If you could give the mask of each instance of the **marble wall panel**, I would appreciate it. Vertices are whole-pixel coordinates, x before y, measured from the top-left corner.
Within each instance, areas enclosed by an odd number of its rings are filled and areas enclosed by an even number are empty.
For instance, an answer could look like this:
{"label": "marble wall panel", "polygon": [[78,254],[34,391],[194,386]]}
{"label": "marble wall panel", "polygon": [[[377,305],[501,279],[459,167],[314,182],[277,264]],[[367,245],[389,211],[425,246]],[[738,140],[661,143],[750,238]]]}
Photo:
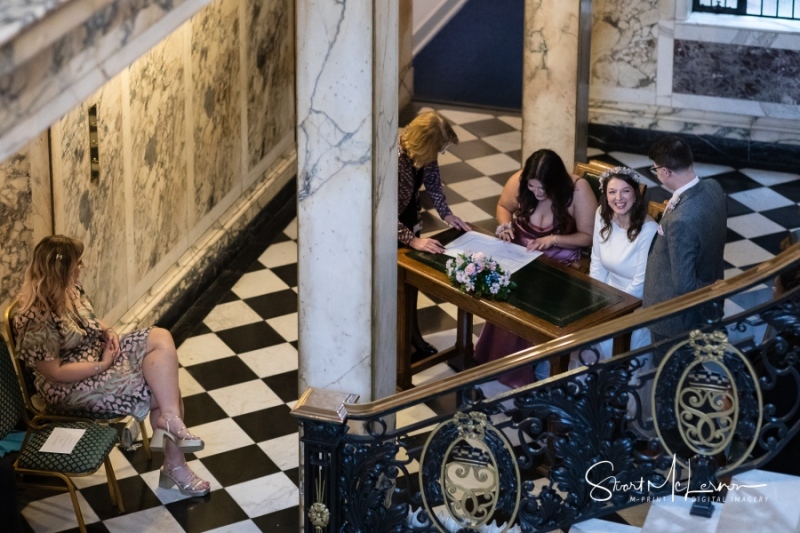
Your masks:
{"label": "marble wall panel", "polygon": [[[0,158],[7,156],[79,104],[96,90],[207,4],[211,0],[102,0],[98,1],[74,0],[61,9],[48,9],[43,20],[22,29],[18,28],[10,40],[0,45],[0,129]],[[25,3],[26,8],[37,5],[38,1]],[[88,18],[81,10],[90,10]]]}
{"label": "marble wall panel", "polygon": [[678,93],[794,105],[800,105],[800,51],[751,46],[680,40],[676,40],[674,46],[673,92]]}
{"label": "marble wall panel", "polygon": [[659,21],[659,5],[662,0],[598,0],[592,4],[593,17],[591,53],[592,61],[591,83],[599,85],[635,89],[655,89],[657,62],[657,29]]}
{"label": "marble wall panel", "polygon": [[0,244],[0,311],[4,311],[6,307],[18,293],[22,283],[24,271],[28,264],[35,244],[43,237],[52,233],[50,176],[49,171],[47,134],[42,134],[12,156],[0,162]]}
{"label": "marble wall panel", "polygon": [[254,168],[286,134],[295,128],[294,55],[294,25],[293,0],[246,0],[247,19],[247,110],[249,170]]}
{"label": "marble wall panel", "polygon": [[238,0],[216,0],[191,20],[191,64],[192,81],[191,85],[194,128],[194,219],[199,220],[232,190],[234,183],[241,179],[242,165],[242,148],[240,87],[240,70]]}
{"label": "marble wall panel", "polygon": [[[104,316],[116,307],[127,305],[127,284],[125,199],[121,84],[119,76],[113,79],[52,127],[52,160],[56,233],[64,234],[82,241],[85,246],[83,259],[85,267],[82,273],[82,282],[99,316]],[[91,177],[88,109],[96,105],[100,172],[97,178]]]}
{"label": "marble wall panel", "polygon": [[138,283],[169,252],[175,249],[178,242],[188,231],[187,159],[186,138],[186,98],[184,78],[184,50],[186,25],[164,39],[162,43],[131,65],[129,94],[131,142],[131,164],[133,216],[133,282]]}

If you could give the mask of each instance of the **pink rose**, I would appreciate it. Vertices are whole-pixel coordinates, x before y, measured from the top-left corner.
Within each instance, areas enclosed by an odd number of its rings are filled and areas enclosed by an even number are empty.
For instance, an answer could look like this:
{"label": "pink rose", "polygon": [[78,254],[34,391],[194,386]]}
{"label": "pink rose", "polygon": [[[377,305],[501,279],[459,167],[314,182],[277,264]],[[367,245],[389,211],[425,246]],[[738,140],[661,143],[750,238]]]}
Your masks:
{"label": "pink rose", "polygon": [[469,263],[471,264],[468,264],[464,271],[468,276],[472,276],[476,271],[476,267],[474,263]]}

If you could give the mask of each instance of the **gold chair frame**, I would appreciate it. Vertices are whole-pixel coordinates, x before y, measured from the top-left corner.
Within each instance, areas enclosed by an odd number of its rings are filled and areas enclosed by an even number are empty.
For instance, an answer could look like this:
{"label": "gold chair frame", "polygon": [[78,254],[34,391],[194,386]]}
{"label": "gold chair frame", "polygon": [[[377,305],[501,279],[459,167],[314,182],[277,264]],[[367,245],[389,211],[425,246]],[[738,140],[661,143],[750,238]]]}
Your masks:
{"label": "gold chair frame", "polygon": [[[29,390],[26,374],[29,370],[20,364],[16,350],[16,338],[12,323],[13,316],[19,303],[16,299],[7,307],[4,315],[8,350],[11,355],[23,395],[26,411],[33,415],[31,422],[35,424],[39,418],[55,419],[65,421],[90,421],[95,423],[108,425],[118,423],[124,420],[127,416],[120,416],[111,418],[95,419],[90,416],[82,417],[48,414],[44,408],[37,406],[33,399],[37,392]],[[145,421],[139,421],[140,433],[144,450],[147,458],[152,460],[152,454],[146,428]]]}
{"label": "gold chair frame", "polygon": [[[14,472],[20,475],[20,485],[62,492],[68,492],[72,503],[79,529],[83,533],[87,533],[86,526],[77,496],[76,487],[70,478],[77,477],[86,477],[95,474],[99,468],[91,472],[68,474],[59,471],[22,468],[19,464],[21,457],[18,457],[13,464]],[[25,379],[21,372],[21,366],[12,348],[12,339],[3,339],[13,366],[23,403],[22,416],[27,429],[26,434],[20,449],[24,451],[34,431],[39,431],[45,428],[47,424],[41,424],[45,421],[57,422],[77,422],[94,423],[93,420],[38,413],[32,419],[29,415],[28,407],[29,401]],[[109,451],[103,459],[111,504],[118,509],[120,514],[125,512],[120,489],[109,456]],[[55,485],[24,481],[25,475],[29,475],[56,478],[62,481],[66,486],[62,487]],[[11,327],[7,325],[7,333]]]}

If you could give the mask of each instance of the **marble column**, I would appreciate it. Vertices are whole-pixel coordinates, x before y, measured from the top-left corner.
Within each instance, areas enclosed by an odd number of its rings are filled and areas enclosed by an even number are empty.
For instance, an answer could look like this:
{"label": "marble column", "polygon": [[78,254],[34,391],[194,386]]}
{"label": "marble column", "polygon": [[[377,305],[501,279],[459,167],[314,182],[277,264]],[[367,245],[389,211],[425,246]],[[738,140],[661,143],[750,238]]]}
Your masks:
{"label": "marble column", "polygon": [[302,0],[297,2],[297,105],[300,389],[315,388],[358,394],[363,401],[380,398],[395,392],[397,163],[398,9],[394,2]]}
{"label": "marble column", "polygon": [[525,0],[525,25],[523,67],[523,160],[536,150],[542,148],[551,148],[562,157],[568,169],[572,169],[574,161],[586,161],[586,139],[588,123],[589,34],[591,23],[591,0],[570,0],[563,2],[546,2],[542,0]]}
{"label": "marble column", "polygon": [[398,38],[399,44],[399,57],[398,61],[399,65],[399,108],[402,109],[412,102],[414,93],[413,48],[413,0],[401,0],[398,2],[399,10]]}

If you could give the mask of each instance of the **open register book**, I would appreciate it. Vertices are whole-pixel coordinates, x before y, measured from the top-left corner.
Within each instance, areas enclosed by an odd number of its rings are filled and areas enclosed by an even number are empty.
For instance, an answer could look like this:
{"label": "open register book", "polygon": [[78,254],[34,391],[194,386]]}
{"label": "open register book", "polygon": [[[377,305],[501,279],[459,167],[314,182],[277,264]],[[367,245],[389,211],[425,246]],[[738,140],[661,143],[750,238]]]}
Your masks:
{"label": "open register book", "polygon": [[481,252],[497,261],[509,275],[517,271],[541,255],[542,252],[534,251],[530,252],[523,246],[505,242],[495,237],[474,231],[470,231],[460,236],[445,246],[446,250],[445,254],[454,257],[462,253],[469,255],[476,252]]}

